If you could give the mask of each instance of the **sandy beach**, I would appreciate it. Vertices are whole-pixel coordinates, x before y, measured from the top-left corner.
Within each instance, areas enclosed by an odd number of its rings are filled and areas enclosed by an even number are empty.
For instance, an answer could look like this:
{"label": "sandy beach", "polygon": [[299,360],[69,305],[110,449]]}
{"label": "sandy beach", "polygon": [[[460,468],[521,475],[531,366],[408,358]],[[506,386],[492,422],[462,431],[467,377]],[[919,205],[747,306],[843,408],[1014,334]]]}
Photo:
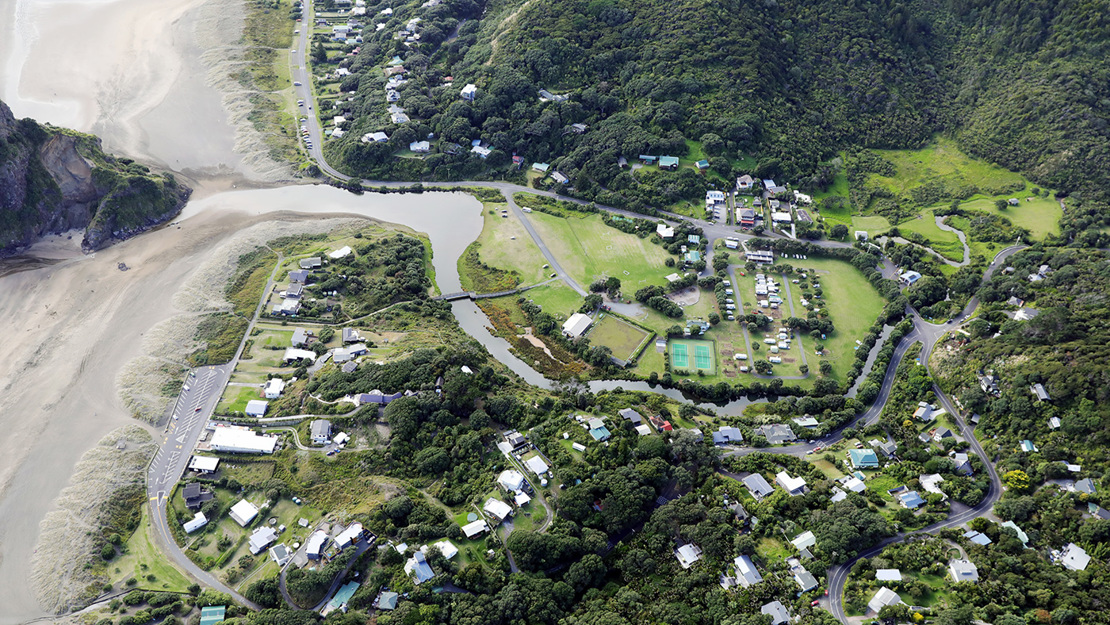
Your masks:
{"label": "sandy beach", "polygon": [[100,135],[109,150],[196,177],[234,171],[254,178],[260,174],[244,164],[243,155],[235,151],[237,133],[224,106],[225,95],[215,88],[202,54],[217,39],[236,42],[241,24],[241,4],[235,0],[99,0],[75,2],[70,0],[0,0],[0,96],[17,115]]}

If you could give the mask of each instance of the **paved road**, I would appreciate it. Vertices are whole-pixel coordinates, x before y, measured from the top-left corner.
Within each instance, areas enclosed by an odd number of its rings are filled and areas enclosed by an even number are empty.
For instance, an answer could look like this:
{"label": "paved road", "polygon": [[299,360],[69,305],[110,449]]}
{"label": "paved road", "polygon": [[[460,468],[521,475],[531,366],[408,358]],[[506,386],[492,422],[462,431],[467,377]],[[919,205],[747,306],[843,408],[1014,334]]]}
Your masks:
{"label": "paved road", "polygon": [[[878,553],[887,546],[916,535],[934,534],[943,529],[958,526],[990,513],[1002,493],[1002,485],[996,468],[966,423],[961,411],[957,410],[948,396],[934,383],[933,390],[940,404],[953,418],[961,435],[968,443],[970,448],[981,460],[990,479],[990,487],[988,493],[978,505],[950,516],[945,520],[917,532],[897,535],[886,540],[842,565],[831,567],[828,572],[829,601],[831,613],[842,623],[847,625],[849,621],[843,609],[843,591],[852,566],[861,558],[870,557]],[[924,321],[912,310],[915,327],[899,346],[899,350],[919,339],[925,344],[921,354],[921,362],[927,369],[930,354],[937,342],[947,331],[955,328],[974,313],[979,301],[973,297],[962,312],[947,324],[932,324]],[[1004,260],[1027,246],[1016,245],[1001,250],[996,256],[982,278],[982,283],[987,282]],[[888,397],[882,393],[869,410],[876,412],[875,418]],[[899,355],[897,350],[886,375],[890,377],[904,353]]]}
{"label": "paved road", "polygon": [[553,274],[562,280],[579,294],[583,296],[587,295],[587,291],[580,285],[563,269],[545,243],[536,231],[527,216],[516,203],[513,197],[513,192],[507,189],[501,189],[502,194],[508,204],[527,231],[548,262]]}
{"label": "paved road", "polygon": [[280,256],[270,276],[262,297],[232,360],[228,364],[199,368],[191,372],[173,409],[162,445],[156,453],[148,470],[147,489],[151,520],[156,539],[163,551],[171,556],[187,573],[200,582],[219,591],[227,593],[244,605],[256,609],[260,608],[193,563],[178,546],[169,527],[167,511],[169,497],[174,486],[184,473],[193,450],[205,426],[212,415],[242,353],[272,289],[276,272],[282,261]]}

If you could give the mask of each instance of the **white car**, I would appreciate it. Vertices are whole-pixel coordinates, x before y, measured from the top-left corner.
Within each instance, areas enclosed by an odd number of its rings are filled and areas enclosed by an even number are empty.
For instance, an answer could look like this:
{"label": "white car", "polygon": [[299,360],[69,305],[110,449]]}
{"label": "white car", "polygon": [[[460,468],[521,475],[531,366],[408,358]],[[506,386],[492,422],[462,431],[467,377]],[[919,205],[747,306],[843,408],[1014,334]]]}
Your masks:
{"label": "white car", "polygon": [[299,81],[294,81],[293,84],[295,86],[302,86],[302,83]]}

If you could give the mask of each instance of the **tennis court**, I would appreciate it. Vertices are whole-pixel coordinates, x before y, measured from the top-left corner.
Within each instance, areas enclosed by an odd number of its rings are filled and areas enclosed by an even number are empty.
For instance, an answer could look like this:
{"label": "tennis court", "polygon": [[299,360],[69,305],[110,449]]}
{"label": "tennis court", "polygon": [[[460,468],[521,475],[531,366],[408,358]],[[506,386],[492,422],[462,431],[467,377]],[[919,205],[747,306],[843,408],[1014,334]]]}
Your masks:
{"label": "tennis court", "polygon": [[715,374],[714,344],[710,341],[698,340],[679,340],[670,342],[671,364],[673,370],[694,370],[703,372],[709,375]]}

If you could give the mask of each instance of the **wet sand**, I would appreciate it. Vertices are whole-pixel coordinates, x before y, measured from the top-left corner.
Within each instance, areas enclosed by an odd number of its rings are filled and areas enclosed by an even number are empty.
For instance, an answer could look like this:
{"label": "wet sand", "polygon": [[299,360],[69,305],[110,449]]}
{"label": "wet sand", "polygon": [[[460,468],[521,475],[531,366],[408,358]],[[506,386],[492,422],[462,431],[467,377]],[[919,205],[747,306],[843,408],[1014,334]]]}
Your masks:
{"label": "wet sand", "polygon": [[71,0],[0,0],[0,96],[17,115],[100,135],[108,149],[163,167],[196,174],[237,171],[256,177],[256,172],[246,170],[242,156],[235,152],[236,133],[223,106],[224,95],[208,85],[208,72],[201,58],[201,46],[216,36],[231,41],[238,39],[235,0],[98,0],[75,2]]}

